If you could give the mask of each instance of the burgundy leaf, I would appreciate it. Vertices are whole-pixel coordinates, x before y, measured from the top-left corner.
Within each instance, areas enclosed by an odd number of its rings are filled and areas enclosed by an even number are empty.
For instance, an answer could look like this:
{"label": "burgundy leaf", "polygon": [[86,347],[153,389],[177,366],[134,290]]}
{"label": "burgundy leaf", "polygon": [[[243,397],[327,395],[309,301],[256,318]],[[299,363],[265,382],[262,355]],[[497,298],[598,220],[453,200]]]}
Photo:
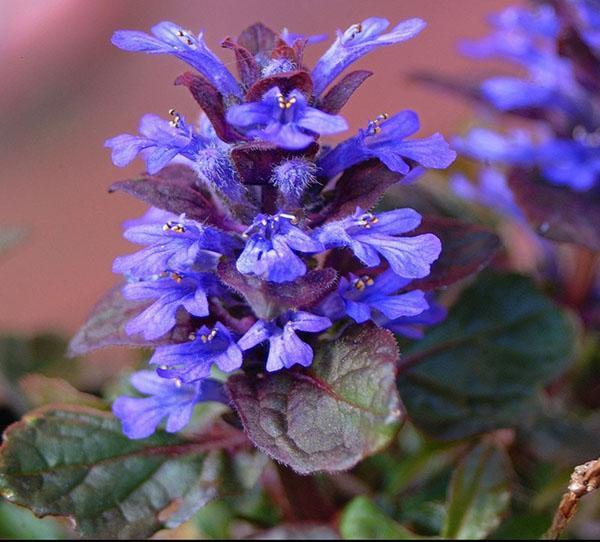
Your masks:
{"label": "burgundy leaf", "polygon": [[249,437],[258,448],[301,474],[307,474],[322,471],[337,471],[350,469],[361,460],[385,447],[394,436],[404,416],[395,383],[398,354],[396,342],[391,332],[370,325],[356,326],[335,342],[321,342],[315,349],[315,355],[311,368],[300,370],[286,370],[267,375],[235,375],[227,381],[226,387]]}
{"label": "burgundy leaf", "polygon": [[313,219],[315,224],[325,220],[329,221],[341,219],[353,213],[357,206],[365,210],[374,206],[389,187],[401,180],[404,176],[390,170],[378,160],[374,159],[363,162],[347,169],[336,183],[334,190],[330,192],[333,198],[331,202],[318,216]]}
{"label": "burgundy leaf", "polygon": [[235,53],[238,70],[240,78],[245,86],[248,87],[252,85],[260,76],[260,69],[253,55],[245,48],[238,44],[229,37],[221,43],[221,47],[232,49]]}
{"label": "burgundy leaf", "polygon": [[198,178],[194,171],[186,166],[177,164],[165,167],[158,173],[154,175],[145,175],[137,179],[120,181],[115,183],[109,188],[109,192],[123,191],[154,206],[176,214],[185,213],[188,218],[208,223],[226,229],[234,227],[230,218],[223,214],[209,194],[201,190],[197,183]]}
{"label": "burgundy leaf", "polygon": [[282,39],[278,38],[276,47],[273,51],[271,55],[272,59],[287,59],[295,65],[297,65],[298,61],[296,53],[296,50],[288,45]]}
{"label": "burgundy leaf", "polygon": [[348,74],[334,86],[329,91],[320,101],[318,107],[323,111],[330,114],[337,114],[347,102],[352,95],[365,80],[374,73],[366,70],[357,70]]}
{"label": "burgundy leaf", "polygon": [[215,130],[219,138],[227,142],[235,142],[246,138],[234,130],[225,120],[225,106],[223,97],[212,84],[200,75],[189,72],[185,72],[175,80],[175,85],[182,85],[188,88],[194,98],[207,116]]}
{"label": "burgundy leaf", "polygon": [[180,311],[177,316],[177,324],[167,335],[156,341],[149,341],[138,335],[131,336],[125,332],[124,328],[127,322],[142,312],[151,302],[143,301],[143,302],[127,300],[121,294],[122,284],[112,288],[97,304],[93,309],[87,320],[70,342],[68,352],[69,356],[81,355],[108,346],[156,346],[161,344],[176,343],[186,341],[193,328],[192,319],[186,311]]}
{"label": "burgundy leaf", "polygon": [[581,38],[575,29],[571,28],[565,28],[559,38],[559,51],[561,55],[569,58],[573,61],[573,65],[577,79],[585,86],[594,92],[600,91],[600,62],[588,46]]}
{"label": "burgundy leaf", "polygon": [[266,57],[270,57],[272,52],[276,45],[277,37],[276,33],[262,23],[256,23],[242,31],[237,40],[238,44],[248,50],[253,56],[261,55]]}
{"label": "burgundy leaf", "polygon": [[250,102],[257,101],[271,88],[277,86],[283,94],[287,94],[293,90],[298,90],[310,98],[312,94],[313,85],[311,77],[306,71],[300,70],[290,72],[280,73],[259,80],[246,92],[246,100]]}
{"label": "burgundy leaf", "polygon": [[432,266],[430,275],[424,278],[413,281],[410,285],[411,289],[431,290],[447,286],[467,277],[477,273],[487,266],[500,248],[500,238],[489,230],[481,226],[462,222],[450,218],[431,216],[425,216],[419,228],[415,230],[414,234],[433,233],[442,241],[442,252],[439,259]]}
{"label": "burgundy leaf", "polygon": [[514,194],[519,207],[524,211],[531,225],[543,236],[557,241],[573,243],[587,247],[595,251],[600,251],[600,199],[588,193],[579,193],[566,188],[549,185],[540,181],[531,180],[525,171],[517,170],[509,178],[509,184]]}
{"label": "burgundy leaf", "polygon": [[271,144],[267,142],[251,142],[238,145],[231,150],[231,158],[235,165],[236,169],[244,184],[253,185],[264,185],[270,182],[273,167],[282,161],[294,157],[303,156],[309,158],[314,158],[320,146],[315,142],[305,149],[293,151],[284,149]]}
{"label": "burgundy leaf", "polygon": [[282,283],[275,283],[262,280],[256,277],[244,275],[238,272],[234,261],[223,261],[218,265],[217,273],[221,281],[244,297],[258,317],[269,320],[290,309],[309,309],[322,300],[335,286],[337,278],[337,272],[331,268],[310,271],[305,275],[293,281]]}

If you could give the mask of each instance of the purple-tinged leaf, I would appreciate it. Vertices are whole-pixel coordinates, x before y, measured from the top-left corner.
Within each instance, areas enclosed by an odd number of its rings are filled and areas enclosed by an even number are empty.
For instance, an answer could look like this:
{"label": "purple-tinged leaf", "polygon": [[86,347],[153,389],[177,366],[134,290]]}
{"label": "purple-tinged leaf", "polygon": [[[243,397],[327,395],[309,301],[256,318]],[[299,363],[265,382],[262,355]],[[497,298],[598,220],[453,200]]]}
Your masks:
{"label": "purple-tinged leaf", "polygon": [[509,178],[509,184],[515,196],[516,202],[524,212],[532,226],[543,236],[556,241],[573,243],[587,247],[594,251],[600,251],[600,199],[589,193],[580,193],[561,187],[552,186],[542,182],[531,180],[525,171],[515,171]]}
{"label": "purple-tinged leaf", "polygon": [[572,28],[565,28],[559,38],[558,46],[560,55],[566,57],[573,61],[573,66],[576,78],[585,86],[592,91],[596,92],[600,91],[600,62],[596,55],[592,52],[587,44],[583,41],[578,33]]}
{"label": "purple-tinged leaf", "polygon": [[234,130],[225,120],[225,106],[223,97],[211,83],[200,75],[190,72],[186,72],[176,78],[175,85],[182,85],[188,88],[194,98],[207,116],[219,138],[227,142],[233,142],[246,139],[245,137]]}
{"label": "purple-tinged leaf", "polygon": [[276,33],[262,23],[255,23],[242,31],[238,38],[237,43],[249,51],[255,56],[260,55],[269,58],[276,45],[277,37]]}
{"label": "purple-tinged leaf", "polygon": [[323,111],[330,114],[337,114],[347,102],[352,95],[369,76],[373,75],[373,72],[366,70],[358,70],[350,73],[345,76],[327,92],[327,93],[319,102],[318,108]]}
{"label": "purple-tinged leaf", "polygon": [[278,37],[277,44],[271,55],[271,59],[285,59],[289,60],[292,64],[297,65],[298,60],[297,55],[296,49],[290,46]]}
{"label": "purple-tinged leaf", "polygon": [[27,414],[23,420],[12,425],[6,430],[0,453],[0,494],[11,502],[27,507],[40,517],[49,515],[70,517],[77,531],[85,538],[114,539],[144,539],[165,528],[173,528],[187,520],[222,491],[221,449],[235,449],[245,446],[246,439],[242,432],[217,425],[193,440],[160,432],[147,439],[130,440],[122,433],[119,421],[110,413],[92,408],[72,405],[50,405]]}
{"label": "purple-tinged leaf", "polygon": [[300,70],[288,72],[273,75],[262,79],[256,82],[246,93],[246,100],[250,102],[255,101],[259,101],[263,94],[273,87],[277,86],[284,95],[294,90],[298,90],[309,98],[312,94],[312,90],[313,86],[311,77],[306,71]]}
{"label": "purple-tinged leaf", "polygon": [[200,188],[197,175],[192,169],[183,165],[171,165],[164,168],[155,175],[146,174],[137,179],[116,182],[109,188],[109,192],[123,191],[155,207],[177,214],[185,213],[187,218],[196,220],[223,228],[228,229],[232,226],[230,217],[224,216],[222,211],[209,194]]}
{"label": "purple-tinged leaf", "polygon": [[403,412],[394,384],[398,354],[396,342],[390,332],[370,325],[352,328],[346,335],[334,342],[320,343],[315,349],[315,357],[311,367],[305,370],[276,372],[266,377],[259,375],[235,375],[228,380],[226,387],[250,439],[264,452],[302,474],[324,471],[337,471],[349,469],[361,460],[385,447],[394,436],[403,418]]}
{"label": "purple-tinged leaf", "polygon": [[231,152],[231,158],[243,183],[249,185],[262,185],[269,184],[273,171],[274,166],[285,160],[296,157],[305,157],[309,159],[313,158],[317,153],[319,146],[316,142],[301,150],[287,150],[267,142],[252,142],[238,145],[233,148]]}
{"label": "purple-tinged leaf", "polygon": [[338,220],[354,213],[357,207],[367,210],[371,208],[377,203],[388,188],[401,180],[405,176],[391,171],[378,160],[368,160],[346,170],[339,179],[331,193],[332,201],[318,216],[314,218],[315,224],[320,223],[325,220],[329,221]]}
{"label": "purple-tinged leaf", "polygon": [[450,218],[430,216],[426,216],[414,234],[433,233],[442,241],[442,252],[439,259],[432,266],[430,275],[422,279],[417,279],[409,285],[411,289],[431,290],[447,286],[479,272],[489,264],[500,248],[500,238],[491,231],[482,226],[466,223]]}
{"label": "purple-tinged leaf", "polygon": [[154,346],[165,344],[183,342],[188,340],[189,333],[193,330],[192,319],[186,311],[179,311],[177,325],[165,336],[156,341],[149,341],[138,335],[131,336],[124,331],[126,323],[146,308],[151,302],[143,302],[127,300],[122,295],[121,291],[122,285],[117,285],[106,294],[93,309],[87,320],[70,342],[68,352],[69,356],[81,355],[108,346]]}
{"label": "purple-tinged leaf", "polygon": [[247,87],[251,86],[260,76],[260,68],[251,52],[237,43],[228,36],[221,44],[222,47],[233,50],[236,57],[236,61],[240,78],[244,85]]}
{"label": "purple-tinged leaf", "polygon": [[310,309],[323,299],[335,286],[337,279],[337,272],[331,268],[310,271],[305,275],[293,281],[281,283],[266,282],[256,277],[240,274],[233,261],[223,261],[218,266],[217,273],[221,281],[244,297],[258,317],[269,320],[290,309]]}

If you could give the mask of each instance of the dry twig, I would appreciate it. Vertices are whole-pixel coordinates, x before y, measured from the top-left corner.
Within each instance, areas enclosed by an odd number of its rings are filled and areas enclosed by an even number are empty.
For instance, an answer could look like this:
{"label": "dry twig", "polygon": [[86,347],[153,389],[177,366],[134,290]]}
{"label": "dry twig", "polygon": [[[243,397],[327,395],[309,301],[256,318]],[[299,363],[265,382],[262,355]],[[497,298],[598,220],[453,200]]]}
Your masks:
{"label": "dry twig", "polygon": [[568,492],[564,494],[554,516],[552,525],[544,536],[544,539],[557,540],[575,514],[579,500],[584,496],[594,491],[600,487],[600,458],[588,462],[575,468],[571,476],[568,488]]}

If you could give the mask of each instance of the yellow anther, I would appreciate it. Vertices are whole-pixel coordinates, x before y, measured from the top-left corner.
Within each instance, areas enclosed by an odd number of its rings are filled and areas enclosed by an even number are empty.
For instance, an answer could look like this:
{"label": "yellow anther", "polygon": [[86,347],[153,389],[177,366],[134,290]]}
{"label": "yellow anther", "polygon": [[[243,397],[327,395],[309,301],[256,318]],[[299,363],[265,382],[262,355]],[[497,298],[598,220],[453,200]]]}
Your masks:
{"label": "yellow anther", "polygon": [[183,276],[180,274],[176,272],[172,272],[170,276],[175,282],[179,283],[183,280]]}
{"label": "yellow anther", "polygon": [[361,279],[357,279],[354,283],[354,287],[358,290],[360,291],[364,289],[365,287],[365,282]]}
{"label": "yellow anther", "polygon": [[195,332],[190,332],[188,336],[188,338],[191,342],[192,341],[196,340],[197,336]]}

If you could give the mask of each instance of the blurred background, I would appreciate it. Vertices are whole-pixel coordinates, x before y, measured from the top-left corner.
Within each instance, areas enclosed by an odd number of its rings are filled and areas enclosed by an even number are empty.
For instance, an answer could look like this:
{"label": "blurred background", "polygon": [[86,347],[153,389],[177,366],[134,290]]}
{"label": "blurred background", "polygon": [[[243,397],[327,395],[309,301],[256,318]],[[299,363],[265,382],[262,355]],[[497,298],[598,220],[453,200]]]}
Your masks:
{"label": "blurred background", "polygon": [[[69,335],[80,325],[96,300],[115,282],[110,265],[115,256],[132,250],[121,237],[121,223],[144,212],[142,204],[122,194],[108,195],[107,185],[140,172],[144,165],[138,160],[125,171],[113,166],[103,140],[119,133],[136,131],[139,118],[148,111],[165,116],[171,106],[193,118],[198,110],[186,89],[171,84],[186,66],[174,58],[121,52],[109,43],[114,29],[147,29],[160,20],[173,20],[194,31],[204,29],[206,42],[227,62],[234,56],[219,47],[220,40],[259,20],[276,30],[288,27],[291,31],[307,34],[327,33],[332,39],[337,28],[344,28],[374,14],[395,22],[418,15],[429,25],[418,37],[399,46],[381,49],[358,64],[376,73],[355,95],[344,111],[354,132],[376,114],[408,108],[420,113],[423,135],[438,131],[450,137],[469,116],[469,105],[408,80],[410,72],[425,71],[451,75],[471,73],[479,67],[458,55],[457,44],[461,38],[484,36],[486,14],[516,2],[504,0],[391,0],[381,1],[345,0],[306,0],[291,2],[268,0],[231,0],[165,1],[108,0],[87,3],[75,0],[0,0],[0,183],[0,230],[11,226],[11,236],[21,238],[10,251],[0,253],[0,328],[3,332],[34,333],[50,330]],[[310,65],[328,45],[322,42],[309,49],[306,63]],[[487,62],[485,70],[496,69]]]}

